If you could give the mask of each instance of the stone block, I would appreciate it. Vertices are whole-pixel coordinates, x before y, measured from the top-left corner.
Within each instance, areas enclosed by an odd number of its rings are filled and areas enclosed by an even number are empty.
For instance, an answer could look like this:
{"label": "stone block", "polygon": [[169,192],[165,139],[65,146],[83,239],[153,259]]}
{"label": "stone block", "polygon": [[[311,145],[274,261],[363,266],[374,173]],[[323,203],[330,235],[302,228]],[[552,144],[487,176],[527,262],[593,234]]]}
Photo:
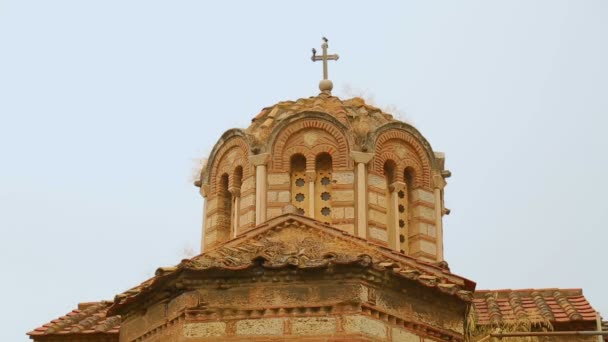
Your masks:
{"label": "stone block", "polygon": [[254,205],[255,201],[255,194],[251,194],[241,198],[240,207],[242,209],[244,209],[253,205]]}
{"label": "stone block", "polygon": [[332,199],[333,201],[346,202],[354,202],[354,191],[352,190],[336,190],[332,191]]}
{"label": "stone block", "polygon": [[422,222],[414,222],[411,226],[409,230],[409,235],[412,236],[420,234],[428,236],[436,237],[436,230],[434,225],[428,223]]}
{"label": "stone block", "polygon": [[292,321],[292,334],[297,335],[317,335],[332,334],[336,331],[337,323],[335,318],[329,317],[308,317],[306,318],[294,318]]}
{"label": "stone block", "polygon": [[240,216],[239,223],[239,224],[241,227],[250,223],[254,222],[254,211],[250,211]]}
{"label": "stone block", "polygon": [[268,191],[267,194],[267,201],[270,203],[277,202],[278,198],[278,192],[274,191]]}
{"label": "stone block", "polygon": [[345,217],[345,212],[344,208],[338,207],[334,208],[333,207],[332,213],[332,217],[336,219],[341,219]]}
{"label": "stone block", "polygon": [[342,230],[347,232],[352,235],[354,235],[354,224],[335,224],[334,226]]}
{"label": "stone block", "polygon": [[377,240],[384,241],[388,241],[388,235],[386,230],[374,227],[369,227],[369,236]]}
{"label": "stone block", "polygon": [[425,202],[430,204],[434,204],[435,200],[434,192],[422,189],[417,189],[412,191],[412,196],[414,201],[420,201]]}
{"label": "stone block", "polygon": [[262,318],[258,319],[251,319],[241,320],[236,322],[236,335],[282,335],[284,330],[284,319],[280,318]]}
{"label": "stone block", "polygon": [[267,176],[269,186],[270,185],[289,185],[290,183],[290,175],[286,173],[271,173],[273,174],[268,174],[268,178]]}
{"label": "stone block", "polygon": [[253,189],[255,186],[255,176],[250,176],[252,177],[249,177],[244,180],[243,181],[241,187],[241,192],[244,192]]}
{"label": "stone block", "polygon": [[387,338],[387,327],[384,323],[365,316],[346,316],[344,322],[344,330],[348,333],[361,333],[370,336],[383,339]]}
{"label": "stone block", "polygon": [[381,189],[386,189],[387,187],[386,181],[384,177],[381,177],[373,174],[369,174],[368,177],[368,184],[371,186]]}
{"label": "stone block", "polygon": [[427,224],[427,235],[433,237],[437,238],[437,230],[435,226]]}
{"label": "stone block", "polygon": [[414,217],[425,218],[423,219],[434,220],[435,218],[435,211],[433,208],[429,208],[424,206],[417,206],[415,207],[414,208]]}
{"label": "stone block", "polygon": [[424,240],[420,240],[420,250],[424,252],[429,254],[436,255],[437,251],[436,244],[432,242]]}
{"label": "stone block", "polygon": [[421,337],[409,332],[402,329],[396,328],[392,328],[392,342],[419,342],[421,341]]}
{"label": "stone block", "polygon": [[335,172],[335,170],[332,174],[332,179],[335,183],[336,184],[353,184],[354,182],[354,173],[349,171],[345,172]]}
{"label": "stone block", "polygon": [[204,322],[202,323],[189,323],[185,324],[183,329],[183,333],[185,337],[215,337],[222,336],[226,334],[226,323],[222,322]]}
{"label": "stone block", "polygon": [[387,221],[387,217],[386,213],[383,213],[373,209],[370,209],[369,212],[369,218],[370,220],[382,223],[386,223]]}
{"label": "stone block", "polygon": [[368,200],[370,204],[378,204],[378,194],[374,192],[368,192]]}
{"label": "stone block", "polygon": [[207,210],[208,212],[213,210],[217,209],[218,198],[216,196],[215,198],[209,199],[207,199]]}
{"label": "stone block", "polygon": [[278,194],[278,196],[277,201],[283,203],[290,203],[290,197],[291,195],[289,191],[280,191]]}
{"label": "stone block", "polygon": [[268,208],[267,211],[267,219],[270,219],[281,215],[282,213],[282,208]]}
{"label": "stone block", "polygon": [[416,239],[411,245],[410,253],[423,252],[432,255],[436,255],[437,251],[436,243],[420,239]]}
{"label": "stone block", "polygon": [[217,230],[213,229],[215,230],[205,232],[204,242],[206,246],[214,243],[217,241]]}
{"label": "stone block", "polygon": [[352,218],[356,217],[354,216],[355,214],[354,207],[348,207],[344,208],[344,210],[345,215],[343,216],[346,218]]}
{"label": "stone block", "polygon": [[384,208],[388,208],[388,204],[387,197],[383,195],[377,195],[377,205]]}

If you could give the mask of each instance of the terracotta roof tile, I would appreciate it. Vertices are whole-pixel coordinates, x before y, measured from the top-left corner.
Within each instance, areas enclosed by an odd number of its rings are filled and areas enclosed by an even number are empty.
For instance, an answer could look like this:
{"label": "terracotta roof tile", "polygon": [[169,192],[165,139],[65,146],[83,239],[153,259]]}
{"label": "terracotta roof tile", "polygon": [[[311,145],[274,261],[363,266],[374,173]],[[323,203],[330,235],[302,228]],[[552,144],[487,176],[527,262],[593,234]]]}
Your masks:
{"label": "terracotta roof tile", "polygon": [[100,301],[102,302],[81,303],[77,309],[71,311],[71,312],[27,333],[33,338],[43,335],[62,335],[99,334],[114,335],[118,336],[120,325],[120,316],[116,316],[106,317],[107,311],[112,303],[107,301]]}
{"label": "terracotta roof tile", "polygon": [[514,290],[480,290],[475,292],[473,301],[476,321],[477,325],[490,325],[499,326],[505,324],[514,324],[518,322],[547,323],[594,322],[596,318],[596,312],[583,295],[581,289],[536,289]]}
{"label": "terracotta roof tile", "polygon": [[[243,270],[259,266],[274,269],[292,267],[300,269],[326,268],[331,266],[356,265],[386,272],[390,275],[415,281],[424,286],[435,288],[440,292],[455,296],[466,302],[472,301],[475,283],[467,279],[451,273],[446,267],[424,262],[358,237],[339,229],[307,217],[290,214],[286,214],[270,220],[263,224],[209,250],[191,259],[185,259],[175,267],[159,268],[154,277],[135,287],[116,296],[110,312],[120,313],[121,308],[135,302],[142,296],[185,271],[204,272],[218,270]],[[287,227],[296,227],[301,230],[311,228],[321,234],[318,239],[298,241],[297,252],[294,245],[287,241],[273,239],[272,235]],[[326,236],[326,243],[321,243],[321,236]]]}

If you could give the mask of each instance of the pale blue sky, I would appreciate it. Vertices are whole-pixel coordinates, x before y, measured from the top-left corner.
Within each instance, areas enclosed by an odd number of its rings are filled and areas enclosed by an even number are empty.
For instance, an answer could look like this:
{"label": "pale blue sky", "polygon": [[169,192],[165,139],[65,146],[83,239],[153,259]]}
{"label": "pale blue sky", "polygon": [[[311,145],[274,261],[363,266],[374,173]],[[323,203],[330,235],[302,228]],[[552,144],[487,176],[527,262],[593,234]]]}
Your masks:
{"label": "pale blue sky", "polygon": [[446,201],[453,214],[445,217],[445,254],[453,272],[476,281],[479,288],[581,287],[596,309],[608,316],[606,256],[608,209],[607,201],[608,141],[608,1],[497,1],[307,2],[214,1],[0,1],[0,265],[3,271],[0,341],[25,341],[24,332],[72,310],[78,302],[108,299],[150,277],[158,266],[172,265],[200,246],[202,199],[190,181],[196,159],[206,156],[221,133],[232,127],[246,127],[259,110],[278,101],[316,95],[322,66],[309,60],[311,47],[319,47],[321,35],[330,38],[330,52],[340,53],[341,59],[329,67],[337,96],[363,93],[378,106],[398,109],[399,117],[413,123],[438,151],[446,152],[446,166],[454,173],[446,190]]}

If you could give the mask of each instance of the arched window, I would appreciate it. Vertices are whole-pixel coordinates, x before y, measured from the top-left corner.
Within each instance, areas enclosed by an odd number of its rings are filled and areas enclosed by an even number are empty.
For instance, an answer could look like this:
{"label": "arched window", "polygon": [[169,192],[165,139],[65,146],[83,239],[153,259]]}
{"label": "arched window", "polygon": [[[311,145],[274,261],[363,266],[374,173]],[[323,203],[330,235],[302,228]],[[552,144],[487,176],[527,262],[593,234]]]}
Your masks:
{"label": "arched window", "polygon": [[309,202],[309,189],[306,174],[306,158],[301,154],[296,154],[291,157],[290,165],[291,183],[291,202],[297,209],[297,213],[301,215],[306,215],[309,208],[308,204]]}
{"label": "arched window", "polygon": [[217,236],[217,241],[220,242],[226,241],[230,238],[231,224],[232,204],[231,195],[229,191],[229,177],[227,173],[224,173],[220,178],[218,190],[218,213]]}
{"label": "arched window", "polygon": [[317,156],[315,162],[316,175],[315,180],[315,195],[314,199],[315,203],[315,218],[321,222],[330,223],[332,222],[332,208],[331,204],[332,188],[332,157],[327,153],[322,153]]}
{"label": "arched window", "polygon": [[231,203],[232,203],[231,222],[231,226],[232,236],[235,237],[237,236],[239,226],[240,210],[240,202],[243,170],[242,166],[237,166],[234,171],[232,179],[232,183],[230,188],[230,192],[232,196]]}
{"label": "arched window", "polygon": [[410,235],[412,233],[413,225],[412,219],[413,217],[413,195],[415,174],[413,169],[408,167],[404,171],[405,188],[399,193],[399,215],[400,239],[401,249],[406,251],[408,250]]}

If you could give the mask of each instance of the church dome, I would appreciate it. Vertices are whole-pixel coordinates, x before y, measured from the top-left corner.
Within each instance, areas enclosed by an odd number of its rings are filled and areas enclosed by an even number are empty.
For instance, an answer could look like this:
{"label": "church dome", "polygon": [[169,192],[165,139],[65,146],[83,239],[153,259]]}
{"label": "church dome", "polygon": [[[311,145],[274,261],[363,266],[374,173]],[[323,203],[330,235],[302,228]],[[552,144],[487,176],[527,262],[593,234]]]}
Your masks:
{"label": "church dome", "polygon": [[348,233],[391,248],[408,255],[435,262],[442,261],[442,226],[444,177],[450,174],[443,169],[443,154],[434,152],[424,137],[412,126],[396,119],[391,115],[357,97],[343,100],[325,91],[316,96],[283,102],[263,108],[246,129],[232,129],[225,132],[214,147],[197,183],[206,201],[203,248],[208,248],[234,238],[272,218],[283,215],[286,206],[292,206],[296,213],[343,230]]}
{"label": "church dome", "polygon": [[[267,139],[274,128],[282,122],[293,118],[305,113],[311,114],[315,113],[324,114],[328,114],[340,122],[354,135],[354,139],[357,143],[365,145],[366,138],[367,134],[384,124],[391,122],[396,121],[391,114],[385,113],[381,109],[365,103],[363,99],[359,97],[343,100],[335,96],[322,93],[317,96],[313,96],[308,98],[303,98],[293,101],[282,101],[276,104],[262,109],[260,113],[253,118],[251,124],[246,130],[247,133],[252,135],[256,142],[263,143]],[[360,146],[365,149],[368,146]]]}

